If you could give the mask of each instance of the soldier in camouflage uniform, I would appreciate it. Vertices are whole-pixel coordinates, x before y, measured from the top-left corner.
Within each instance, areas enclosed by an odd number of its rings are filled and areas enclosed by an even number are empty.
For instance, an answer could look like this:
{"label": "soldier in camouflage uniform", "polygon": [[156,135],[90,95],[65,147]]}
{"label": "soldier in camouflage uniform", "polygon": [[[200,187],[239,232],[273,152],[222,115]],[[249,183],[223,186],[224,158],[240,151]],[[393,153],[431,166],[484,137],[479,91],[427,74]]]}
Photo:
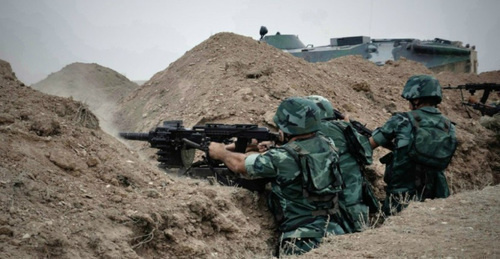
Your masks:
{"label": "soldier in camouflage uniform", "polygon": [[[482,126],[495,132],[496,132],[497,138],[499,138],[500,136],[500,91],[496,91],[497,96],[497,100],[490,103],[488,109],[489,107],[489,115],[485,115],[481,117],[479,121]],[[476,99],[474,103],[479,103]],[[471,99],[469,99],[469,102],[471,102]]]}
{"label": "soldier in camouflage uniform", "polygon": [[441,87],[437,79],[431,76],[425,75],[419,75],[410,77],[403,89],[402,97],[408,100],[411,111],[403,113],[395,113],[382,127],[375,130],[370,140],[372,147],[385,146],[391,142],[394,146],[393,152],[382,158],[381,162],[386,164],[386,167],[384,179],[387,185],[386,190],[386,197],[383,207],[384,213],[388,216],[400,211],[407,206],[409,200],[423,200],[427,198],[445,198],[450,195],[448,186],[444,172],[444,170],[432,170],[425,167],[422,171],[420,164],[415,163],[409,156],[410,151],[414,140],[412,131],[413,127],[409,113],[416,114],[419,118],[420,124],[431,124],[438,128],[446,129],[456,139],[454,125],[445,117],[441,113],[437,108],[442,99]]}
{"label": "soldier in camouflage uniform", "polygon": [[232,152],[226,149],[224,145],[219,143],[210,143],[209,152],[211,158],[221,160],[231,170],[251,178],[273,177],[271,194],[268,199],[268,205],[279,225],[280,241],[278,253],[291,254],[302,254],[311,250],[319,245],[323,237],[329,235],[344,234],[343,230],[337,223],[339,215],[338,206],[338,194],[341,190],[341,178],[338,168],[338,154],[332,140],[318,133],[320,120],[318,108],[312,101],[297,97],[292,97],[283,101],[278,108],[273,120],[278,127],[284,144],[261,154],[245,154]]}
{"label": "soldier in camouflage uniform", "polygon": [[[339,159],[340,169],[344,184],[344,188],[340,197],[339,202],[340,209],[342,213],[342,220],[341,225],[346,233],[361,232],[367,227],[368,221],[369,208],[367,204],[370,204],[372,211],[378,211],[379,207],[378,201],[372,192],[371,187],[364,177],[362,170],[364,166],[372,163],[372,150],[370,146],[368,138],[358,133],[355,130],[351,131],[355,134],[356,140],[360,145],[364,147],[363,151],[364,153],[362,157],[358,157],[350,151],[350,148],[344,132],[347,127],[351,126],[348,121],[335,120],[334,116],[333,107],[327,99],[321,96],[314,95],[305,97],[315,102],[320,110],[320,116],[322,120],[320,130],[324,134],[333,140],[339,152]],[[363,193],[367,194],[363,198]]]}

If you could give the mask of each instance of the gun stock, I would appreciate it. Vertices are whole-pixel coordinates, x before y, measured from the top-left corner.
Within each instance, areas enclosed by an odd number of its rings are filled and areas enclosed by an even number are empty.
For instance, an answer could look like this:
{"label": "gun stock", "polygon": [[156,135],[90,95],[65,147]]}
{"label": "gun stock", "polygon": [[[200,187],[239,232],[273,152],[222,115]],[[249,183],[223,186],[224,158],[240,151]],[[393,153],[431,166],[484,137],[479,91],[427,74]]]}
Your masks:
{"label": "gun stock", "polygon": [[[365,126],[365,125],[358,121],[354,120],[349,120],[349,121],[355,130],[360,134],[365,136],[368,138],[372,137],[373,131],[369,129]],[[342,120],[346,117],[339,111],[335,109],[334,108],[334,113],[335,117],[331,118],[326,118],[326,120],[334,120],[338,119]],[[395,148],[393,143],[389,143],[382,147],[392,150]]]}
{"label": "gun stock", "polygon": [[[371,137],[373,131],[369,129],[364,125],[361,122],[353,120],[349,120],[349,121],[356,130],[359,133],[369,138],[370,137]],[[344,120],[345,119],[345,115],[344,115],[339,111],[335,109],[333,109],[335,117],[333,118],[328,118],[326,119],[331,119]]]}

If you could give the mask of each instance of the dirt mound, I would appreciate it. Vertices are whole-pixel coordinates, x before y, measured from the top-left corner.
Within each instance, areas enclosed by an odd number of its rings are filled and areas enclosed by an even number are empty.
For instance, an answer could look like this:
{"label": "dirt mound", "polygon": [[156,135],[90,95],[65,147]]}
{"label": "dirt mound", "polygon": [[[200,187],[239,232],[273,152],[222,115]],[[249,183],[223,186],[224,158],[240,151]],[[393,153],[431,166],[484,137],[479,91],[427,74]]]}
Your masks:
{"label": "dirt mound", "polygon": [[12,70],[10,63],[7,62],[3,60],[0,60],[0,76],[6,81],[13,81],[18,84],[24,86],[24,84],[18,80],[15,74]]}
{"label": "dirt mound", "polygon": [[[60,258],[269,258],[275,242],[273,218],[266,208],[264,197],[240,188],[213,186],[205,181],[168,176],[154,166],[157,161],[139,159],[139,153],[153,151],[143,144],[137,154],[99,128],[99,121],[88,106],[73,99],[47,95],[24,85],[17,80],[8,63],[0,60],[0,186],[1,203],[0,224],[0,258],[60,257]],[[409,76],[418,73],[432,73],[418,63],[402,60],[379,67],[359,57],[346,57],[319,64],[309,63],[249,38],[230,33],[218,33],[194,48],[120,101],[120,111],[117,122],[121,130],[145,131],[168,119],[183,119],[187,126],[209,122],[234,123],[252,123],[272,127],[270,119],[280,101],[286,97],[319,94],[329,98],[335,107],[372,128],[382,125],[394,111],[404,111],[408,106],[400,96],[401,87]],[[381,227],[357,234],[328,238],[322,247],[308,254],[307,258],[344,257],[461,257],[493,257],[497,254],[498,224],[498,185],[471,192],[497,182],[493,176],[499,174],[499,144],[493,141],[493,134],[478,125],[476,113],[471,120],[460,103],[460,92],[448,91],[440,109],[456,123],[460,146],[447,174],[454,194],[448,199],[413,204],[399,216],[392,217]],[[479,75],[441,73],[436,75],[444,85],[486,81],[500,83],[500,71],[493,71]],[[89,73],[85,78],[86,84],[74,84],[80,89],[95,81],[97,86],[105,86],[99,73]],[[373,182],[383,196],[381,178],[383,167],[376,161]],[[60,91],[67,88],[71,78],[63,78],[46,85]],[[375,156],[380,157],[384,152],[378,149]],[[77,76],[79,72],[60,73]],[[75,94],[77,100],[89,99]]]}
{"label": "dirt mound", "polygon": [[[206,182],[181,179],[173,180],[149,163],[145,163],[113,137],[100,130],[96,116],[83,104],[74,100],[45,94],[31,88],[21,86],[13,77],[9,67],[0,78],[0,171],[2,177],[0,184],[1,207],[0,222],[1,258],[59,257],[64,258],[104,258],[176,257],[183,256],[197,257],[212,253],[232,254],[239,253],[266,254],[269,249],[266,238],[251,238],[257,236],[272,238],[272,221],[261,198],[245,190],[238,188],[211,186]],[[234,239],[238,240],[238,244],[225,245]]]}
{"label": "dirt mound", "polygon": [[500,211],[498,196],[500,192],[500,185],[487,187],[481,191],[474,191],[457,194],[446,199],[432,200],[421,203],[413,203],[399,215],[388,219],[382,227],[368,230],[364,232],[328,238],[325,245],[307,254],[307,258],[497,258],[500,250],[496,242],[500,234],[500,218],[496,216]]}
{"label": "dirt mound", "polygon": [[113,125],[114,113],[116,110],[116,103],[122,98],[138,87],[138,85],[112,69],[101,66],[97,64],[75,63],[63,67],[60,71],[51,74],[43,80],[31,86],[36,89],[48,94],[64,97],[71,97],[88,105],[91,110],[97,115],[101,123],[101,127],[109,133],[113,133]]}
{"label": "dirt mound", "polygon": [[[311,64],[293,57],[265,44],[261,44],[249,38],[229,33],[222,33],[215,35],[186,53],[166,69],[156,74],[140,88],[127,97],[121,106],[122,118],[118,120],[124,128],[139,130],[150,129],[163,119],[183,119],[187,126],[213,121],[232,123],[242,122],[265,123],[264,119],[266,110],[274,110],[280,99],[291,94],[302,94],[294,88],[304,88],[309,85],[297,85],[293,88],[288,86],[295,81],[301,83],[300,75],[313,73],[314,68]],[[287,65],[301,63],[294,68]]]}

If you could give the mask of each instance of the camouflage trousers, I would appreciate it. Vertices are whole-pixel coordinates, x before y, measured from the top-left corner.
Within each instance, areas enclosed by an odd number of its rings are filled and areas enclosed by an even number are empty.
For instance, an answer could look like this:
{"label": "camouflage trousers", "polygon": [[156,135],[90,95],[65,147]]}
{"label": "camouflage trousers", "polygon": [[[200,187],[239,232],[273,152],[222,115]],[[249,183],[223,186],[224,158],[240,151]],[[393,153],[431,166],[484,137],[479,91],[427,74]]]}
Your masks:
{"label": "camouflage trousers", "polygon": [[396,193],[388,193],[383,205],[382,209],[383,213],[387,216],[391,216],[402,211],[402,210],[408,206],[411,201],[423,201],[428,198],[428,199],[441,198],[445,198],[449,196],[449,191],[446,184],[445,188],[440,188],[436,191],[433,184],[429,186],[423,188],[418,191],[414,189],[409,191]]}
{"label": "camouflage trousers", "polygon": [[415,201],[417,198],[417,193],[415,189],[411,191],[396,193],[387,193],[386,199],[384,201],[383,205],[382,210],[386,217],[387,216],[391,216],[396,214],[400,212],[405,208],[407,207],[410,201]]}
{"label": "camouflage trousers", "polygon": [[410,201],[424,201],[425,199],[446,198],[450,195],[449,189],[444,171],[427,171],[423,177],[423,184],[419,185],[416,187],[400,188],[397,192],[393,191],[388,191],[382,209],[386,216],[390,216],[400,212],[402,210],[407,207]]}
{"label": "camouflage trousers", "polygon": [[338,223],[339,219],[335,216],[335,222],[332,221],[328,222],[321,218],[317,218],[315,222],[316,224],[313,223],[302,226],[294,230],[291,230],[280,234],[280,241],[276,253],[278,255],[300,255],[306,253],[315,248],[319,247],[320,244],[325,236],[336,235],[340,235],[344,234],[344,231]]}

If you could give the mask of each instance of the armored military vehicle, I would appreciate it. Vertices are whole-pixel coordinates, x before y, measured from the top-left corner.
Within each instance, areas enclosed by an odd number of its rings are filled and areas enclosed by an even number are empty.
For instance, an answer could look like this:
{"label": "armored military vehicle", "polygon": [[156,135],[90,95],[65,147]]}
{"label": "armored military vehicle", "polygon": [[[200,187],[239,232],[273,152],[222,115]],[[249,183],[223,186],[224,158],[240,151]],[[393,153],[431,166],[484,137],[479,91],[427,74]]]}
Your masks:
{"label": "armored military vehicle", "polygon": [[358,55],[379,65],[382,65],[391,60],[394,61],[404,58],[422,63],[431,70],[435,72],[448,71],[477,74],[477,52],[474,46],[470,47],[468,43],[465,47],[460,41],[453,41],[437,38],[433,40],[422,40],[410,38],[371,39],[369,36],[358,36],[338,38],[331,38],[329,45],[322,46],[304,45],[297,35],[285,34],[266,35],[268,31],[266,27],[262,26],[260,32],[261,37],[260,40],[293,55],[304,59],[310,62],[324,62],[334,58],[349,55]]}

